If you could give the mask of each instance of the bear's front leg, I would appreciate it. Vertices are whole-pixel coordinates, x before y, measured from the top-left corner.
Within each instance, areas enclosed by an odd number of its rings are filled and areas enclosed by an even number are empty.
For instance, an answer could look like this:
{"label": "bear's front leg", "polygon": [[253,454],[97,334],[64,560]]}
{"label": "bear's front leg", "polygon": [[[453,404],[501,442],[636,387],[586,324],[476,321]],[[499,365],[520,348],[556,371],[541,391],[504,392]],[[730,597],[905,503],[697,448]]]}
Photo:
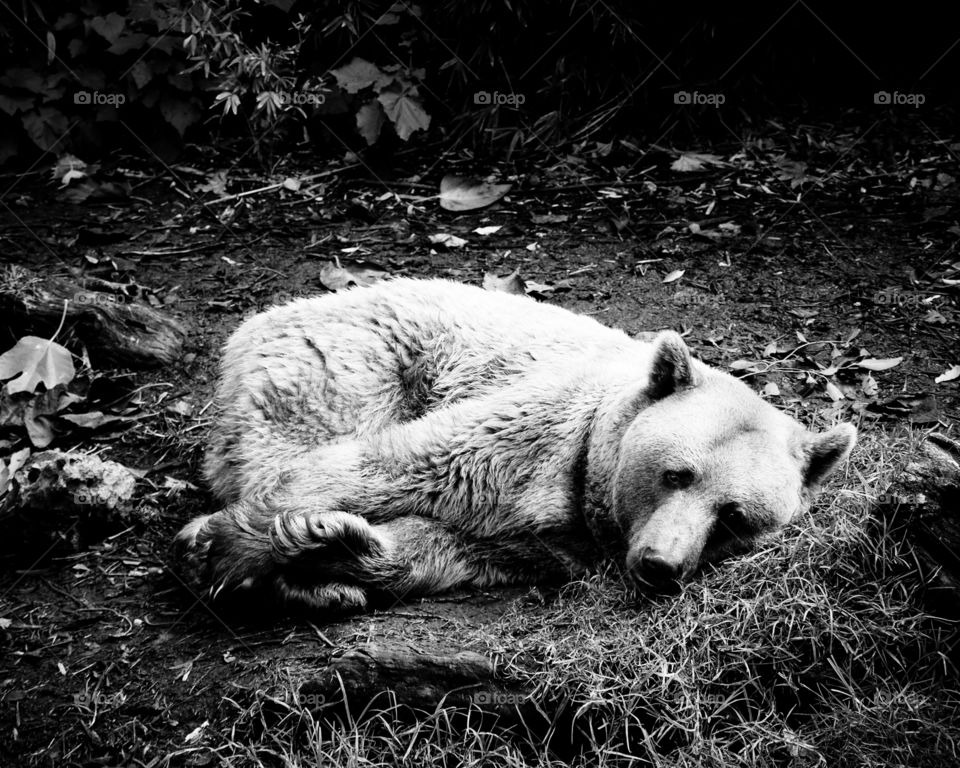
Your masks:
{"label": "bear's front leg", "polygon": [[270,535],[279,573],[278,588],[285,600],[313,604],[312,590],[330,583],[350,584],[376,593],[382,598],[398,602],[412,596],[439,592],[461,585],[483,586],[506,581],[506,576],[483,560],[480,554],[441,521],[409,515],[373,525],[359,516],[340,512],[320,513],[286,513],[276,517]]}

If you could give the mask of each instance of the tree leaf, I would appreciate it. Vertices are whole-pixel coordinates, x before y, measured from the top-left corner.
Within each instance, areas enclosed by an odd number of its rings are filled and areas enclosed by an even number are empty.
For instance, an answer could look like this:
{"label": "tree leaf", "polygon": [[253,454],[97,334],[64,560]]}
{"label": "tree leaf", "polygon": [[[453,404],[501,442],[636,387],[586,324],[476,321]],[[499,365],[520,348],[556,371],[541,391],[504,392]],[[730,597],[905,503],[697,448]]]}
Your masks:
{"label": "tree leaf", "polygon": [[419,101],[412,97],[410,92],[397,93],[390,91],[383,91],[378,95],[378,99],[387,117],[391,120],[398,135],[402,140],[407,141],[413,132],[419,130],[426,130],[429,126],[431,118],[423,109]]}
{"label": "tree leaf", "polygon": [[7,391],[11,394],[18,392],[33,392],[41,381],[49,391],[59,384],[66,384],[75,377],[75,369],[70,352],[59,344],[50,340],[32,336],[27,336],[20,339],[14,347],[0,356],[0,380],[17,377],[6,384]]}
{"label": "tree leaf", "polygon": [[487,206],[497,201],[507,194],[511,188],[511,184],[492,184],[473,178],[448,175],[441,180],[439,200],[443,209],[456,212],[472,210]]}
{"label": "tree leaf", "polygon": [[36,110],[25,113],[22,118],[22,122],[29,136],[37,146],[46,151],[52,150],[68,130],[70,126],[66,116],[56,108],[43,106]]}
{"label": "tree leaf", "polygon": [[199,109],[189,100],[166,96],[161,100],[160,109],[161,113],[165,120],[176,129],[182,138],[186,130],[189,126],[199,121],[202,115]]}
{"label": "tree leaf", "polygon": [[330,71],[336,79],[338,86],[350,94],[355,94],[364,88],[375,85],[378,90],[393,80],[392,76],[383,72],[371,62],[355,57],[351,62],[339,69]]}
{"label": "tree leaf", "polygon": [[371,101],[361,106],[357,113],[356,117],[357,127],[360,134],[366,141],[368,145],[372,145],[376,142],[380,135],[385,116],[383,109],[375,98]]}
{"label": "tree leaf", "polygon": [[890,369],[902,363],[903,357],[887,358],[882,359],[868,358],[857,362],[857,366],[872,371],[882,371]]}
{"label": "tree leaf", "polygon": [[97,16],[90,20],[90,27],[99,35],[112,44],[117,40],[125,25],[125,18],[113,11],[105,16]]}

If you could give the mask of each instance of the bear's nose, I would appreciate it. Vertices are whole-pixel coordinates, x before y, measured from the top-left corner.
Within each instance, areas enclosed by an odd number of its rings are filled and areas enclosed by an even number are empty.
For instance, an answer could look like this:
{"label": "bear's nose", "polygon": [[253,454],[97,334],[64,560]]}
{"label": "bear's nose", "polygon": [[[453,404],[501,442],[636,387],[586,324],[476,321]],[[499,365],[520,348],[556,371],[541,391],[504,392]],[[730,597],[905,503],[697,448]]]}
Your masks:
{"label": "bear's nose", "polygon": [[656,552],[646,549],[640,556],[634,565],[634,569],[642,582],[647,585],[659,588],[675,585],[681,578],[683,569],[682,563],[671,560]]}

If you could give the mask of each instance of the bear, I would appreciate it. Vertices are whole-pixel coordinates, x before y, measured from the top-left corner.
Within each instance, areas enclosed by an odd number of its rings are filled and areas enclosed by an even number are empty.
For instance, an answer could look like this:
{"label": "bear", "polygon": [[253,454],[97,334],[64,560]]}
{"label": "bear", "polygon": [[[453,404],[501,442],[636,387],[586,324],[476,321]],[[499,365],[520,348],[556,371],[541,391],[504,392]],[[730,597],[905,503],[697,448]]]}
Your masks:
{"label": "bear", "polygon": [[259,594],[287,605],[315,609],[363,609],[373,598],[397,601],[463,587],[477,588],[578,578],[605,560],[616,559],[639,589],[657,593],[674,589],[706,565],[747,550],[807,509],[824,480],[848,458],[857,436],[849,422],[815,434],[753,392],[746,384],[693,358],[680,334],[664,330],[651,342],[638,341],[589,317],[524,297],[436,279],[399,278],[271,308],[243,322],[225,344],[204,473],[224,508],[188,522],[175,542],[185,576],[212,599]]}

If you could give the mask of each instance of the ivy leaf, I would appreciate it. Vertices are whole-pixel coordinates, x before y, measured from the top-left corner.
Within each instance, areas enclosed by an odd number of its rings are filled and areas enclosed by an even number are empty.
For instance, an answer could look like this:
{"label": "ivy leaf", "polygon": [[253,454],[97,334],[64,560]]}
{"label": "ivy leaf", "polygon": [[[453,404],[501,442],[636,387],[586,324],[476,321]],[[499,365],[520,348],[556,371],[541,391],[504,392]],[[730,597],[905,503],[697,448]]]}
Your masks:
{"label": "ivy leaf", "polygon": [[104,16],[98,16],[91,19],[89,23],[91,28],[99,35],[112,44],[117,40],[125,25],[125,21],[124,17],[114,12]]}
{"label": "ivy leaf", "polygon": [[22,118],[22,122],[29,136],[39,148],[48,151],[54,148],[70,127],[68,121],[64,114],[57,109],[50,107],[44,106],[24,114]]}
{"label": "ivy leaf", "polygon": [[163,97],[160,106],[160,111],[166,121],[175,128],[182,137],[189,126],[200,120],[201,116],[200,110],[190,101],[167,97]]}
{"label": "ivy leaf", "polygon": [[393,124],[398,135],[402,140],[407,141],[412,133],[417,130],[426,130],[429,126],[431,118],[422,108],[418,100],[411,97],[410,92],[397,93],[388,91],[383,91],[378,95],[378,99],[383,107],[384,111]]}
{"label": "ivy leaf", "polygon": [[357,113],[356,119],[358,130],[361,135],[366,141],[368,145],[373,145],[379,137],[385,117],[383,110],[377,100],[374,99],[360,107]]}
{"label": "ivy leaf", "polygon": [[75,370],[71,354],[66,348],[53,341],[32,336],[27,336],[20,339],[14,347],[0,356],[0,381],[17,376],[5,386],[10,394],[18,392],[33,392],[41,381],[49,391],[58,384],[66,384],[74,378]]}
{"label": "ivy leaf", "polygon": [[374,86],[378,91],[393,80],[391,76],[383,72],[374,64],[365,60],[355,57],[350,63],[340,69],[331,71],[340,87],[350,94],[355,94],[366,87]]}

